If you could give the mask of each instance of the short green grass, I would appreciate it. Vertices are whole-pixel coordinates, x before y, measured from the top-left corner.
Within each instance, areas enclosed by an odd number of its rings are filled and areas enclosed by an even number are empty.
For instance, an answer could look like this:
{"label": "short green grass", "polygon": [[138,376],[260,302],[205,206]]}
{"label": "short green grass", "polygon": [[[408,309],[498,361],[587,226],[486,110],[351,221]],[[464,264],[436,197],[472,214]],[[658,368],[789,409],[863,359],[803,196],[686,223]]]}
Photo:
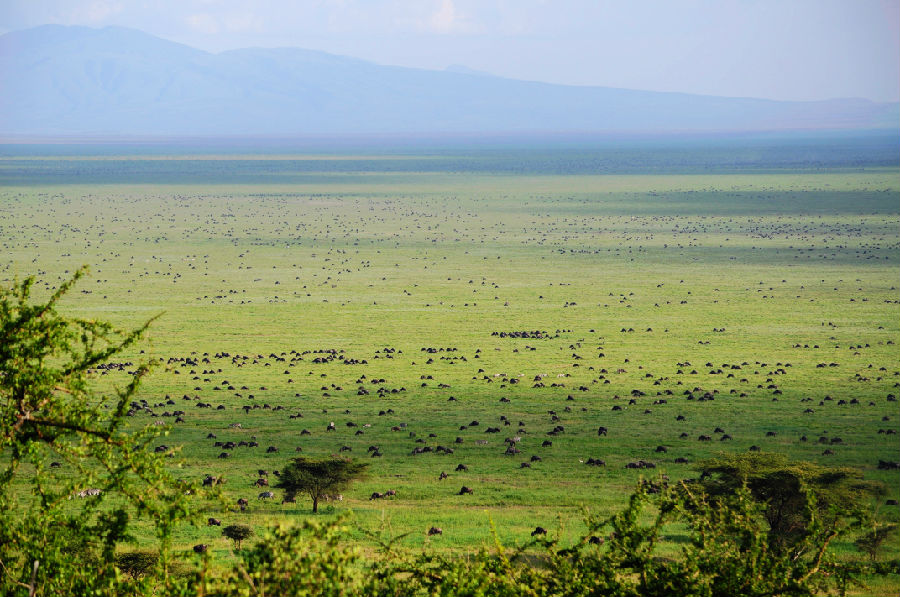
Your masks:
{"label": "short green grass", "polygon": [[[898,461],[897,425],[900,388],[900,212],[898,171],[556,176],[437,172],[310,172],[288,184],[280,181],[292,162],[274,162],[273,182],[168,184],[164,168],[155,164],[153,184],[80,183],[71,170],[62,184],[7,185],[0,190],[0,276],[5,284],[34,273],[47,293],[85,262],[93,271],[64,302],[67,312],[132,326],[161,313],[141,347],[119,361],[151,360],[157,365],[139,393],[155,414],[137,413],[134,425],[163,421],[171,426],[162,443],[179,449],[172,463],[185,478],[224,475],[226,499],[250,498],[249,514],[225,513],[211,502],[197,505],[226,524],[243,521],[257,528],[286,517],[311,516],[308,502],[257,501],[257,469],[278,470],[300,448],[308,457],[342,453],[371,462],[370,475],[321,516],[349,509],[364,528],[411,534],[404,543],[467,551],[489,542],[492,520],[502,541],[523,541],[538,524],[573,539],[583,529],[582,508],[608,513],[621,506],[640,476],[692,477],[693,464],[720,451],[743,452],[753,446],[824,464],[856,467],[889,486],[889,499],[900,497],[897,471],[877,470],[878,459]],[[175,539],[180,546],[209,542],[220,555],[230,548],[218,528],[184,527]],[[238,447],[224,460],[209,433],[221,441],[258,441],[259,448]],[[124,382],[123,374],[97,372],[98,388]],[[541,338],[501,338],[493,332],[544,331]],[[415,447],[451,447],[453,454],[412,454]],[[624,468],[638,459],[655,463],[654,471]],[[397,490],[393,499],[370,501],[372,491]],[[504,439],[515,437],[520,454],[506,456]],[[443,536],[427,539],[424,530],[442,526]],[[881,506],[882,516],[897,519],[897,509]],[[379,446],[382,458],[368,458],[368,446]],[[585,465],[587,458],[604,459],[605,468]],[[224,169],[236,156],[209,161]],[[183,424],[165,413],[184,409]],[[20,162],[2,159],[6,173]],[[463,484],[474,494],[456,495]]]}

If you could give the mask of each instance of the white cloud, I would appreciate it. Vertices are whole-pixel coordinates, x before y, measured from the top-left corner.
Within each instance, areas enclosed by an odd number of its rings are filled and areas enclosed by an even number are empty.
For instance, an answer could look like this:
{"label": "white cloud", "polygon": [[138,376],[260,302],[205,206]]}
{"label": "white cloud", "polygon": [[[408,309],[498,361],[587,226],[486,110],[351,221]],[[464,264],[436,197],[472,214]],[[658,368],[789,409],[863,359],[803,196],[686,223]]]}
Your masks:
{"label": "white cloud", "polygon": [[206,13],[198,13],[187,16],[185,20],[188,26],[192,29],[200,33],[209,35],[218,33],[220,30],[217,20],[212,16]]}
{"label": "white cloud", "polygon": [[441,34],[474,33],[482,30],[481,25],[471,18],[457,10],[454,0],[441,0],[436,9],[424,23],[422,28],[430,32]]}

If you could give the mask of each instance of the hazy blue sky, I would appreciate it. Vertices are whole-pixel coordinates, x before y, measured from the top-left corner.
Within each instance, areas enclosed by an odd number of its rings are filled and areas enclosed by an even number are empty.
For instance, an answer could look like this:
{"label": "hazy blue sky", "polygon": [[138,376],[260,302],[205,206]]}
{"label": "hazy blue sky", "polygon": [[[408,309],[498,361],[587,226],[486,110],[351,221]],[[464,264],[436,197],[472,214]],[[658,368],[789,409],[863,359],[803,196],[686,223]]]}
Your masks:
{"label": "hazy blue sky", "polygon": [[210,51],[252,46],[294,46],[353,56],[381,63],[435,69],[457,64],[507,77],[569,84],[795,100],[860,97],[883,101],[900,99],[900,0],[184,0],[1,0],[0,5],[0,33],[47,23],[127,26]]}

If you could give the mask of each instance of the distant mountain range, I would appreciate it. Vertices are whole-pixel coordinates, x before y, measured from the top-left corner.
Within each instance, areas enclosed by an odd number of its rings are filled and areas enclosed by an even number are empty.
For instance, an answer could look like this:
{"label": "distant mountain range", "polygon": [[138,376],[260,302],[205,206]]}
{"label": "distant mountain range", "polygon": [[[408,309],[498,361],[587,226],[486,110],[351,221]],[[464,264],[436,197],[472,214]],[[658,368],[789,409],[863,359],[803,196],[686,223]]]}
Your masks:
{"label": "distant mountain range", "polygon": [[849,98],[812,102],[789,102],[548,84],[502,78],[461,67],[435,71],[379,65],[362,60],[295,48],[266,49],[250,48],[212,54],[131,29],[112,27],[100,29],[49,25],[0,35],[0,135],[166,135],[170,136],[297,135],[590,132],[763,131],[797,129],[876,129],[900,127],[900,104]]}

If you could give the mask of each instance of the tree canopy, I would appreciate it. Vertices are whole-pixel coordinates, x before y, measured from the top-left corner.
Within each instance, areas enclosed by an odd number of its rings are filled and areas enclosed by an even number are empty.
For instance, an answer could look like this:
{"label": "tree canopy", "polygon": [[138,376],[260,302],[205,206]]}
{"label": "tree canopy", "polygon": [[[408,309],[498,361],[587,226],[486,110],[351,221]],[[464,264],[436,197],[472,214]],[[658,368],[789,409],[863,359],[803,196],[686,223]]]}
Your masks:
{"label": "tree canopy", "polygon": [[757,452],[742,454],[725,454],[701,464],[701,478],[698,484],[712,500],[733,496],[742,487],[746,486],[752,497],[764,506],[763,514],[769,526],[769,534],[774,547],[788,548],[809,532],[811,520],[815,517],[830,531],[845,515],[858,515],[868,499],[883,492],[883,485],[863,479],[862,473],[856,469],[827,467],[804,461],[791,461],[783,454]]}
{"label": "tree canopy", "polygon": [[313,500],[313,512],[318,512],[318,502],[327,495],[340,491],[346,487],[353,481],[363,477],[368,465],[348,459],[336,457],[323,459],[315,459],[304,457],[296,457],[281,471],[280,480],[275,486],[285,490],[285,501],[293,501],[297,494],[305,493]]}
{"label": "tree canopy", "polygon": [[254,535],[253,529],[249,526],[244,524],[233,524],[225,527],[222,531],[222,535],[230,539],[234,542],[236,549],[240,549],[242,541]]}

